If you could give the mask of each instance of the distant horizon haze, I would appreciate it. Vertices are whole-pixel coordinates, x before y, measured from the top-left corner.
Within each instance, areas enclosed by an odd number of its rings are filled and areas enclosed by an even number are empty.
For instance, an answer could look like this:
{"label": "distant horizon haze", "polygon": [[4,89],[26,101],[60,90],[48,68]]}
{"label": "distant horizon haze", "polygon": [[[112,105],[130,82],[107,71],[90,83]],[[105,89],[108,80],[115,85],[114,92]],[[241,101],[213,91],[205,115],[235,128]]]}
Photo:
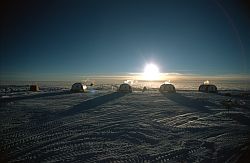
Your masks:
{"label": "distant horizon haze", "polygon": [[139,73],[116,73],[112,74],[112,73],[108,74],[94,73],[85,74],[79,73],[72,74],[74,73],[35,73],[37,74],[29,73],[13,73],[1,74],[0,79],[0,81],[72,81],[93,80],[113,80],[111,79],[120,80],[128,80],[149,81],[158,81],[179,80],[245,80],[250,81],[250,76],[247,74],[238,74],[216,75],[209,75],[191,74],[185,73],[187,74],[179,73],[160,73],[160,79],[154,80],[150,80],[144,79],[143,74],[143,72]]}

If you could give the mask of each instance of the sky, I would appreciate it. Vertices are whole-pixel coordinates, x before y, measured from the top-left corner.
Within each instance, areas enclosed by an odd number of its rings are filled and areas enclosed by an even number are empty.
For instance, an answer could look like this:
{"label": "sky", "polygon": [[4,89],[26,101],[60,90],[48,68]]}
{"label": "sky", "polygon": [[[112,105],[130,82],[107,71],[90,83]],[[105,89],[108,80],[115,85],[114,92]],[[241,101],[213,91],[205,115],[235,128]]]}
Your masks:
{"label": "sky", "polygon": [[7,1],[1,1],[0,8],[1,15],[0,38],[0,64],[1,79],[6,79],[12,75],[19,77],[29,75],[49,74],[48,79],[56,74],[64,75],[68,74],[87,75],[118,75],[142,72],[146,63],[154,63],[159,67],[160,72],[167,73],[192,74],[208,76],[229,75],[250,75],[250,6],[248,1],[240,0],[143,0],[59,0],[48,1],[44,0],[30,1]]}

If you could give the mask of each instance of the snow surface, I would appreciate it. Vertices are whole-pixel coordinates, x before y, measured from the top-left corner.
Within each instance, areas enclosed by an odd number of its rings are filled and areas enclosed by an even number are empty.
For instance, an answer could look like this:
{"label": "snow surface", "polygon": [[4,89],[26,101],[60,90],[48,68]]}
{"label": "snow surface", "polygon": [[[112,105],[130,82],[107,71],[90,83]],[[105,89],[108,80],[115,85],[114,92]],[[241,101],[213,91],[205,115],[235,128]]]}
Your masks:
{"label": "snow surface", "polygon": [[137,91],[127,94],[123,94],[115,92],[110,89],[92,89],[85,93],[70,93],[68,89],[50,88],[43,89],[39,92],[30,92],[20,87],[15,91],[7,92],[1,91],[0,125],[0,142],[1,156],[0,161],[19,162],[140,162],[227,162],[234,161],[244,149],[249,138],[250,124],[250,100],[249,95],[242,97],[234,96],[230,98],[239,98],[245,101],[244,106],[234,105],[229,107],[222,104],[222,101],[229,98],[221,94],[214,94],[202,93],[195,91],[178,91],[174,94],[161,94],[157,91],[147,91],[145,92]]}

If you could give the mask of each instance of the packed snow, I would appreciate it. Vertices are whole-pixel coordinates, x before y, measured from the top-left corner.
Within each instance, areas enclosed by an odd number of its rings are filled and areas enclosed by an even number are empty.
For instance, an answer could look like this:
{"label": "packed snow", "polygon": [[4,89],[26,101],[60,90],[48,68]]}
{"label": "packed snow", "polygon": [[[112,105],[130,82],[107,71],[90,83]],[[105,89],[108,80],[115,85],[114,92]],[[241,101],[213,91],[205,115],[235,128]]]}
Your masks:
{"label": "packed snow", "polygon": [[117,85],[102,85],[88,88],[87,92],[79,93],[71,93],[68,87],[42,87],[39,92],[30,92],[27,85],[1,87],[0,132],[0,144],[1,156],[0,161],[17,162],[226,162],[235,161],[246,148],[246,144],[249,140],[250,122],[250,99],[249,92],[236,90],[232,91],[221,91],[217,94],[202,93],[195,90],[179,90],[175,93],[162,94],[156,89],[149,89],[143,92],[138,88],[132,93],[127,94],[116,92]]}

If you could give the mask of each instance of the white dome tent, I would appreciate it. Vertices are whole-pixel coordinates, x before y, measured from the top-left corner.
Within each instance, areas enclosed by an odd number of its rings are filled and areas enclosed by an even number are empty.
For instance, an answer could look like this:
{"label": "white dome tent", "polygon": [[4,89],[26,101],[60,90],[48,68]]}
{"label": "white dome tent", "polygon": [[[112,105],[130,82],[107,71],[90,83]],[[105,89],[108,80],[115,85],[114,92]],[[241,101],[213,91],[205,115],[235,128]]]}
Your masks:
{"label": "white dome tent", "polygon": [[203,83],[205,84],[201,84],[199,87],[199,91],[201,92],[212,93],[217,93],[218,91],[217,92],[217,87],[215,85],[211,84],[210,85],[208,80]]}
{"label": "white dome tent", "polygon": [[84,85],[81,84],[83,83],[74,83],[71,88],[71,91],[74,92],[84,92],[86,88],[86,86]]}
{"label": "white dome tent", "polygon": [[123,84],[121,84],[118,90],[118,92],[127,93],[132,93],[132,88],[129,84],[125,83]]}
{"label": "white dome tent", "polygon": [[217,92],[217,87],[215,85],[209,84],[203,84],[199,86],[199,90],[200,92],[213,93],[217,93],[218,91]]}
{"label": "white dome tent", "polygon": [[160,87],[159,91],[162,93],[175,93],[176,92],[175,88],[173,84],[162,84]]}

